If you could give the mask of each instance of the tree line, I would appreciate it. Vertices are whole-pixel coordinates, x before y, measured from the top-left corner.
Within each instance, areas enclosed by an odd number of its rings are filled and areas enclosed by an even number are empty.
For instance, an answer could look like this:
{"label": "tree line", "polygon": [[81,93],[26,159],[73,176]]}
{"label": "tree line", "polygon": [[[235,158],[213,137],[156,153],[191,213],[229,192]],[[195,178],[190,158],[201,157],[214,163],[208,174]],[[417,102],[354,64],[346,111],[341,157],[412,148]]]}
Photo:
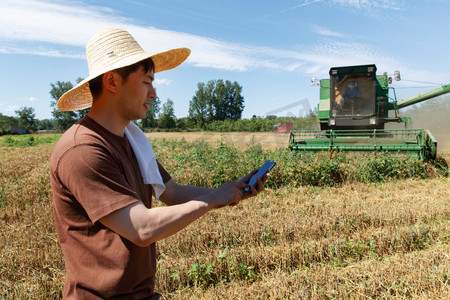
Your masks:
{"label": "tree line", "polygon": [[[297,118],[285,118],[272,120],[255,116],[251,119],[242,119],[242,114],[244,107],[244,98],[242,94],[242,86],[235,82],[221,79],[198,83],[196,92],[189,103],[189,113],[187,117],[181,118],[176,118],[175,113],[174,102],[168,98],[163,104],[159,98],[152,99],[151,106],[145,118],[136,122],[143,130],[171,130],[175,131],[196,130],[221,131],[272,131],[278,122],[293,121],[295,127],[305,128],[307,123],[314,123],[315,115],[314,111],[302,121]],[[36,120],[34,108],[30,107],[23,107],[16,111],[16,118],[0,114],[0,134],[6,134],[11,133],[11,129],[15,126],[25,128],[29,133],[41,130],[62,132],[66,130],[73,124],[82,118],[88,113],[89,109],[77,111],[60,111],[57,107],[57,100],[67,91],[73,88],[73,84],[68,81],[59,81],[50,84],[51,88],[50,92],[52,113],[53,119]],[[80,82],[83,78],[77,78],[76,83]]]}

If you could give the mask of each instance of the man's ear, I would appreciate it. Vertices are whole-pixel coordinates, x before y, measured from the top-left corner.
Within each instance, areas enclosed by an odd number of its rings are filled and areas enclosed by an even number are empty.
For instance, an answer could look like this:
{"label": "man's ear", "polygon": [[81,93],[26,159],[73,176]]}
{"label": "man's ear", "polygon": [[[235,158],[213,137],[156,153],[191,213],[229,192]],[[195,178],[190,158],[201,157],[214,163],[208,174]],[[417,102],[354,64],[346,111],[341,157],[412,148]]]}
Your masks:
{"label": "man's ear", "polygon": [[109,71],[104,74],[102,79],[103,87],[112,93],[116,93],[118,89],[118,86],[120,83],[121,78],[120,77],[118,73],[113,71]]}

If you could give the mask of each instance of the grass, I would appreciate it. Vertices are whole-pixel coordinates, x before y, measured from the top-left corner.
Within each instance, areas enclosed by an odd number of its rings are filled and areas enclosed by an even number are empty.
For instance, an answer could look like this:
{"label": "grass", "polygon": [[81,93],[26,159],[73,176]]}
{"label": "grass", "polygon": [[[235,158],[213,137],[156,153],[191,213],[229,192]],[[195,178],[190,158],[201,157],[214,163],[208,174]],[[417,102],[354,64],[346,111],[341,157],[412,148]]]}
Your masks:
{"label": "grass", "polygon": [[24,135],[6,135],[0,137],[0,146],[13,147],[26,147],[33,146],[50,143],[54,143],[60,138],[61,134],[26,134]]}
{"label": "grass", "polygon": [[[258,299],[402,298],[447,299],[450,292],[450,178],[434,165],[418,165],[414,162],[382,156],[352,157],[336,157],[331,162],[327,156],[296,157],[298,163],[294,165],[292,157],[279,150],[267,151],[257,146],[242,150],[220,143],[214,146],[196,142],[158,140],[154,142],[155,150],[171,174],[181,183],[202,183],[207,186],[215,186],[227,177],[239,177],[266,157],[276,158],[279,163],[271,176],[270,186],[264,193],[237,206],[214,211],[172,237],[158,243],[158,268],[156,289],[170,299]],[[64,282],[64,262],[54,227],[48,171],[48,161],[55,143],[50,143],[27,147],[0,147],[0,299],[60,299]],[[450,163],[450,152],[441,156],[443,166]],[[382,163],[391,163],[392,168],[376,168]],[[290,170],[291,175],[283,177],[283,170]],[[293,178],[297,178],[297,184],[286,184]],[[307,182],[312,175],[319,179]],[[302,176],[294,175],[303,170]],[[328,174],[340,174],[337,178]],[[320,168],[328,170],[322,174]]]}

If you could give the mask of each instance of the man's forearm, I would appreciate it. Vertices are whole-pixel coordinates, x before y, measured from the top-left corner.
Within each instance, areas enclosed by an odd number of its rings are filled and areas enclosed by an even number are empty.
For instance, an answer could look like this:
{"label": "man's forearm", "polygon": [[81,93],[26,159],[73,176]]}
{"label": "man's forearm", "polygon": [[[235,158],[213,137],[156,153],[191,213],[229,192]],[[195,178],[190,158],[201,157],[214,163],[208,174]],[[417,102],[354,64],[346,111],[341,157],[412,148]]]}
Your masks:
{"label": "man's forearm", "polygon": [[[199,189],[190,187],[186,188],[182,186],[176,192],[181,192],[185,191],[186,197],[182,196],[176,199],[182,199],[189,198],[187,194],[203,194],[183,203],[176,205],[172,202],[167,206],[148,208],[140,201],[137,202],[111,213],[100,220],[101,223],[118,234],[138,245],[143,247],[172,235],[184,228],[211,210],[231,205],[236,205],[242,198],[245,185],[237,182],[227,182],[216,189]],[[167,190],[173,192],[173,186]],[[168,193],[164,196],[168,197]]]}
{"label": "man's forearm", "polygon": [[195,199],[203,195],[210,193],[216,189],[206,188],[188,185],[180,185],[176,184],[172,179],[166,185],[166,190],[161,196],[161,200],[167,205],[175,205],[185,203],[190,200]]}
{"label": "man's forearm", "polygon": [[185,202],[194,199],[198,197],[209,193],[216,189],[212,189],[208,188],[194,186],[188,185],[181,185],[180,187],[182,190],[182,194],[185,195],[186,200],[182,202]]}

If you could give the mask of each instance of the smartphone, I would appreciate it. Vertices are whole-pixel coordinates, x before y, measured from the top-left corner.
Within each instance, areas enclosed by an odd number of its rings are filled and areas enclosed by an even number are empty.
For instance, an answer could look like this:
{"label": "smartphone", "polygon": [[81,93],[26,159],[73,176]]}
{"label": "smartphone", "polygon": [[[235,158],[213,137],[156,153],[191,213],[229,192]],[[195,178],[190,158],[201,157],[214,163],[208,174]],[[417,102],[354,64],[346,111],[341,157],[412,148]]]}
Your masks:
{"label": "smartphone", "polygon": [[[258,176],[262,181],[263,177],[277,164],[273,161],[269,160],[267,160],[250,179],[248,183],[248,185],[253,186],[256,188],[257,186],[257,180]],[[248,187],[244,188],[245,191],[250,192],[250,188]]]}

